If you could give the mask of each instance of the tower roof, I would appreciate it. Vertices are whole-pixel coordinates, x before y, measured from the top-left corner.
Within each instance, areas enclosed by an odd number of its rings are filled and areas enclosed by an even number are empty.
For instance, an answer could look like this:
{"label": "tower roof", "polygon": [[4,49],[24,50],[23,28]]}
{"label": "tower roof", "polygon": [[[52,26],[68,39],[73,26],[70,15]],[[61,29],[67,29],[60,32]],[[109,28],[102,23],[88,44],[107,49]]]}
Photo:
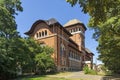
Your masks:
{"label": "tower roof", "polygon": [[72,25],[79,23],[83,23],[77,19],[71,19],[73,20],[69,20],[64,26],[64,27]]}
{"label": "tower roof", "polygon": [[77,19],[73,19],[69,21],[65,24],[64,23],[64,27],[66,27],[77,24],[82,24],[85,30],[87,29],[83,23]]}

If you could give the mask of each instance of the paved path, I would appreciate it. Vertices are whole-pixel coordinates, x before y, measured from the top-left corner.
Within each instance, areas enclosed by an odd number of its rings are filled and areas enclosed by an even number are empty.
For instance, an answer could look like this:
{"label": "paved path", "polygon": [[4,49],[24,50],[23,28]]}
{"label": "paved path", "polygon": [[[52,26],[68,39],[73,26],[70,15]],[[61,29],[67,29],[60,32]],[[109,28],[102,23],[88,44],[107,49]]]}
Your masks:
{"label": "paved path", "polygon": [[70,75],[56,76],[53,75],[49,77],[63,77],[69,79],[69,78],[72,79],[70,78],[75,79],[90,80],[120,80],[120,76],[118,77],[105,76],[93,75],[87,75],[82,72],[84,71],[80,71],[76,72],[72,72]]}
{"label": "paved path", "polygon": [[102,76],[94,75],[86,75],[81,71],[77,71],[79,72],[73,72],[72,75],[64,77],[67,78],[71,78],[78,79],[79,78],[85,80],[101,80]]}

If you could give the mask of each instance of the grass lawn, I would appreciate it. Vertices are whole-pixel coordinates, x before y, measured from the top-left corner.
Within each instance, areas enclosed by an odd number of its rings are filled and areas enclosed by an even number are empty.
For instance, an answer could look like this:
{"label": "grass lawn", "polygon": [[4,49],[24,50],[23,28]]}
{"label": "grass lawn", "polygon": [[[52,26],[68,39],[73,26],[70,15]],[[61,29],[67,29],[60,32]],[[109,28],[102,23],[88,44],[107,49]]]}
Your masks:
{"label": "grass lawn", "polygon": [[49,77],[36,77],[32,78],[24,78],[20,80],[67,80],[69,79],[61,78]]}
{"label": "grass lawn", "polygon": [[34,78],[30,77],[32,78],[27,78],[17,79],[20,80],[83,80],[81,79],[69,79],[63,78],[51,77],[32,77]]}
{"label": "grass lawn", "polygon": [[[83,80],[81,79],[67,79],[62,77],[65,76],[72,74],[71,72],[59,72],[61,73],[51,74],[52,75],[39,76],[28,77],[17,79],[18,80]],[[60,77],[55,77],[55,76],[59,76]],[[52,77],[51,78],[51,76],[52,76]]]}
{"label": "grass lawn", "polygon": [[72,72],[68,72],[66,71],[64,72],[59,72],[59,73],[46,75],[46,76],[50,77],[48,76],[66,76],[72,74]]}

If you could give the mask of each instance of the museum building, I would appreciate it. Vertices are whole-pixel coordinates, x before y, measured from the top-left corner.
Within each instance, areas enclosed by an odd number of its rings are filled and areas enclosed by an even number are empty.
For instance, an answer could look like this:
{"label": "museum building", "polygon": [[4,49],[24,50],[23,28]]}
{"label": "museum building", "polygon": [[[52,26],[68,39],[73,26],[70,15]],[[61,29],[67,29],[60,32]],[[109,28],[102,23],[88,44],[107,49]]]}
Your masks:
{"label": "museum building", "polygon": [[85,64],[89,66],[89,68],[92,68],[93,62],[93,58],[94,54],[88,49],[85,46],[85,32],[87,29],[83,23],[76,19],[71,20],[66,23],[65,25],[61,25],[56,19],[52,18],[48,20],[38,20],[34,22],[29,31],[25,33],[27,35],[31,37],[35,40],[38,41],[41,46],[46,46],[46,45],[53,48],[54,49],[54,53],[52,55],[53,58],[57,67],[58,72],[59,71],[72,70],[82,70],[82,69]]}

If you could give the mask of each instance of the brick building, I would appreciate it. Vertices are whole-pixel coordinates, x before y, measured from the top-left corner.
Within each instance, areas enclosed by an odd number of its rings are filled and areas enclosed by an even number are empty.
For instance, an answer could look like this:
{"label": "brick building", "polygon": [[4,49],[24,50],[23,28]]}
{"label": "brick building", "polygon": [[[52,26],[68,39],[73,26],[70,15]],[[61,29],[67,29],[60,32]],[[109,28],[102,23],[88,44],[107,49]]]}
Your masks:
{"label": "brick building", "polygon": [[40,43],[41,46],[43,46],[47,45],[53,48],[54,48],[54,52],[52,56],[54,59],[58,71],[71,70],[80,70],[84,67],[83,66],[85,63],[88,64],[89,67],[92,68],[93,58],[93,53],[91,52],[86,48],[85,47],[85,33],[86,29],[85,25],[78,20],[76,19],[71,20],[68,22],[63,26],[56,20],[54,18],[47,20],[39,20],[34,23],[29,31],[24,34],[28,35],[33,38]]}

